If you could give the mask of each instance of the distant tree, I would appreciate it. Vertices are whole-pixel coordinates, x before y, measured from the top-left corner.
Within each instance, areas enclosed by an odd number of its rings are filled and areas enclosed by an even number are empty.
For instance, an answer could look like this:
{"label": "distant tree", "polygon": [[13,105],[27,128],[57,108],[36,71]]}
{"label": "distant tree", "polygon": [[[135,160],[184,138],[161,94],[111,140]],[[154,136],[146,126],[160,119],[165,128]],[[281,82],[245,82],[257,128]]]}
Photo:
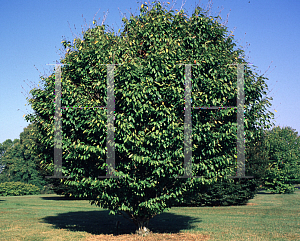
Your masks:
{"label": "distant tree", "polygon": [[286,127],[282,128],[278,126],[270,130],[265,132],[265,139],[269,160],[269,166],[266,173],[264,178],[264,182],[263,186],[269,191],[273,193],[290,193],[294,192],[294,188],[293,184],[300,184],[300,138],[298,134],[295,130],[290,127]]}
{"label": "distant tree", "polygon": [[8,139],[2,143],[0,143],[0,173],[1,173],[5,166],[2,161],[2,156],[3,158],[5,154],[8,149],[12,147],[17,143],[20,141],[18,139],[14,139],[14,141],[10,140],[12,139]]}
{"label": "distant tree", "polygon": [[23,129],[25,130],[20,134],[20,140],[16,139],[12,143],[10,140],[6,141],[4,145],[1,146],[4,148],[10,146],[7,150],[5,154],[1,159],[5,167],[0,175],[0,182],[21,182],[38,186],[41,190],[47,184],[47,180],[42,176],[41,172],[44,170],[40,168],[39,160],[40,161],[37,157],[31,150],[32,145],[35,145],[35,143],[32,132],[34,127],[32,124],[27,127]]}
{"label": "distant tree", "polygon": [[[198,6],[191,18],[187,18],[183,10],[173,15],[174,11],[166,11],[159,2],[150,10],[146,4],[142,5],[139,16],[131,16],[129,20],[124,18],[125,27],[120,36],[104,32],[106,26],[98,26],[85,32],[83,39],[75,39],[73,45],[68,41],[63,41],[63,45],[68,49],[65,57],[61,62],[69,65],[62,66],[62,106],[86,106],[91,107],[108,106],[107,79],[111,72],[107,73],[107,68],[104,64],[123,64],[115,67],[115,169],[106,166],[106,142],[108,134],[107,117],[107,110],[98,108],[68,109],[62,110],[62,122],[63,176],[70,176],[69,180],[62,180],[65,184],[75,187],[73,195],[80,198],[87,198],[94,204],[111,210],[110,214],[119,214],[131,220],[141,233],[148,233],[147,224],[150,219],[183,200],[183,195],[187,190],[195,187],[197,183],[213,183],[220,178],[236,174],[236,135],[237,131],[236,112],[233,108],[218,110],[192,110],[193,131],[191,135],[193,146],[193,176],[203,176],[199,178],[176,178],[185,174],[184,163],[185,94],[184,90],[185,68],[177,64],[202,64],[193,67],[192,88],[193,106],[236,106],[237,92],[237,67],[228,65],[233,63],[247,64],[243,57],[243,51],[235,48],[232,37],[216,18],[206,16]],[[44,89],[31,89],[32,97],[29,102],[36,114],[26,116],[27,121],[35,123],[38,129],[38,144],[35,150],[46,170],[53,174],[54,125],[55,107],[54,103],[55,73],[44,79]],[[269,103],[268,98],[262,99],[268,89],[264,77],[257,74],[249,66],[245,66],[245,121],[246,145],[260,137],[263,128],[268,128],[271,115],[267,110]],[[116,176],[124,178],[97,178],[111,172]]]}

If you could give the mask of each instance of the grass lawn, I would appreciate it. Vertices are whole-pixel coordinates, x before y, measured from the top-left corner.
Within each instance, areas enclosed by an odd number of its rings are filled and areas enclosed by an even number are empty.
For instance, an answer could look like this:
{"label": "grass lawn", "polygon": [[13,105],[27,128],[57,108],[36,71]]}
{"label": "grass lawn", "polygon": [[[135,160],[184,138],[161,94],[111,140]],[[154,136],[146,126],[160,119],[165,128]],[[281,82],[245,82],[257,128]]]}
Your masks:
{"label": "grass lawn", "polygon": [[[210,240],[300,240],[300,189],[296,189],[295,194],[270,194],[261,192],[245,206],[219,207],[189,207],[185,208],[175,207],[169,211],[155,217],[149,222],[149,228],[154,233],[160,233],[160,237],[165,233],[178,234],[184,232],[190,232],[194,234],[208,235]],[[120,216],[108,215],[109,211],[90,205],[89,201],[83,200],[66,200],[60,196],[53,194],[43,195],[0,197],[0,240],[113,240],[106,238],[111,234],[116,234],[116,220],[122,221],[119,230],[119,236],[125,234],[129,235],[135,232],[135,226]],[[92,239],[103,233],[100,239]],[[202,240],[200,239],[184,239],[188,240]],[[125,239],[129,241],[138,239]],[[170,239],[158,239],[162,240],[172,240]]]}

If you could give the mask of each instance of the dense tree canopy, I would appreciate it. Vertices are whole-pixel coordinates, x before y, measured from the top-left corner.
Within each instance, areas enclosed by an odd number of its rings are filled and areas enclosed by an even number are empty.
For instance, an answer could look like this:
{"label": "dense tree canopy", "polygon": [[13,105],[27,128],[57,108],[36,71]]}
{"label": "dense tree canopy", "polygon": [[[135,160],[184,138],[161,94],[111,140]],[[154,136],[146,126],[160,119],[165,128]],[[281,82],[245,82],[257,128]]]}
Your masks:
{"label": "dense tree canopy", "polygon": [[[88,198],[95,204],[131,219],[138,228],[146,230],[146,221],[181,201],[185,192],[200,183],[213,183],[220,178],[224,178],[235,175],[236,168],[237,111],[233,108],[212,110],[192,109],[192,150],[193,176],[203,176],[199,178],[176,178],[184,175],[184,163],[185,93],[185,67],[178,64],[199,64],[191,67],[192,88],[191,92],[192,106],[236,106],[237,92],[237,67],[229,64],[245,64],[245,137],[247,146],[262,135],[263,128],[270,128],[269,121],[272,115],[266,109],[270,103],[267,98],[263,99],[267,89],[264,77],[257,75],[244,59],[244,50],[237,49],[232,36],[227,32],[227,28],[218,22],[218,17],[209,17],[198,7],[189,19],[183,11],[175,13],[167,10],[158,3],[152,7],[142,4],[140,16],[131,16],[129,20],[123,17],[124,29],[119,36],[105,31],[105,25],[92,27],[85,32],[82,39],[74,39],[73,44],[69,41],[62,41],[68,52],[61,62],[65,64],[62,68],[61,78],[62,96],[62,106],[91,107],[95,108],[70,108],[62,109],[62,123],[63,175],[71,177],[64,180],[65,184],[76,187],[75,196]],[[38,129],[38,140],[40,144],[35,150],[47,171],[53,175],[54,120],[55,104],[54,105],[55,73],[44,79],[44,90],[36,89],[31,90],[33,98],[29,101],[36,113],[26,116],[27,120],[35,123]],[[107,81],[111,78],[108,64],[119,64],[114,66],[114,104],[115,176],[123,178],[97,178],[106,174],[106,143],[108,136],[108,110],[94,107],[106,107],[110,99]]]}
{"label": "dense tree canopy", "polygon": [[14,141],[10,140],[12,139],[8,139],[6,140],[2,143],[0,143],[0,173],[1,173],[5,166],[2,160],[3,156],[4,157],[7,150],[12,147],[17,143],[18,143],[19,140],[18,139],[14,139]]}
{"label": "dense tree canopy", "polygon": [[35,139],[33,134],[34,126],[35,125],[31,124],[27,127],[23,129],[25,130],[20,134],[20,139],[15,139],[13,143],[10,140],[5,142],[4,146],[8,143],[14,144],[9,148],[5,154],[1,159],[5,167],[3,171],[0,175],[0,182],[21,182],[35,185],[41,189],[47,184],[47,182],[41,173],[45,172],[40,167],[40,161],[37,157],[32,151],[32,145],[35,145]]}
{"label": "dense tree canopy", "polygon": [[293,184],[300,183],[300,138],[298,134],[295,130],[290,127],[286,127],[282,128],[278,126],[270,130],[266,130],[264,140],[266,144],[267,151],[269,159],[269,166],[267,170],[266,174],[263,180],[264,182],[264,187],[269,191],[276,193],[289,193],[294,192],[294,188]]}

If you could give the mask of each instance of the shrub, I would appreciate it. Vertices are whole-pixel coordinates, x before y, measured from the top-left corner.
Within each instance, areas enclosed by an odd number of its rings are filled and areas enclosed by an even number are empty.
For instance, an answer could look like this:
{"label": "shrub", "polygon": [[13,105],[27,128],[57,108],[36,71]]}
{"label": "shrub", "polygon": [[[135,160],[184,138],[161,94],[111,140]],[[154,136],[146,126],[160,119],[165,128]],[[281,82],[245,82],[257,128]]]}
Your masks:
{"label": "shrub", "polygon": [[5,183],[0,183],[0,195],[3,196],[12,196],[31,195],[35,195],[40,194],[40,188],[34,185],[20,182],[3,182]]}
{"label": "shrub", "polygon": [[266,177],[264,179],[264,188],[272,193],[279,194],[289,194],[294,193],[295,189],[293,184],[288,183],[288,178],[285,174],[283,170],[272,168],[274,169],[269,169],[268,168]]}
{"label": "shrub", "polygon": [[54,188],[52,184],[48,184],[42,188],[40,192],[40,194],[55,194]]}
{"label": "shrub", "polygon": [[255,180],[240,179],[230,179],[226,181],[222,180],[217,183],[213,185],[203,185],[198,193],[191,192],[185,196],[184,202],[178,204],[177,206],[183,207],[192,206],[224,206],[243,205],[247,203],[249,199],[253,199],[256,193],[257,188],[257,184]]}

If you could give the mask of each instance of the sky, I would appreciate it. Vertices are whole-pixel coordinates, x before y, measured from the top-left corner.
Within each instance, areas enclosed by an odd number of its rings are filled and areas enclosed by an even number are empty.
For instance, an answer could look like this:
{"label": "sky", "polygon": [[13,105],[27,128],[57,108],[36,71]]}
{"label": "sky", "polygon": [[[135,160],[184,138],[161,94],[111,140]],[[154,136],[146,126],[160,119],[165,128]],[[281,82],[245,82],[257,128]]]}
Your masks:
{"label": "sky", "polygon": [[[9,139],[19,139],[19,135],[29,124],[23,116],[33,112],[26,99],[30,97],[29,91],[39,84],[40,76],[49,76],[52,72],[54,67],[46,64],[53,64],[60,60],[63,55],[59,49],[63,49],[61,41],[66,39],[72,42],[75,37],[82,37],[82,32],[92,26],[93,19],[97,21],[99,26],[104,18],[104,24],[109,26],[114,33],[123,28],[122,17],[130,18],[130,13],[138,16],[140,5],[146,1],[127,0],[112,1],[96,0],[64,0],[38,1],[34,0],[22,1],[18,0],[10,1],[0,0],[0,99],[0,144]],[[299,43],[300,37],[300,1],[296,0],[287,1],[283,0],[214,0],[210,9],[210,15],[215,16],[221,15],[223,24],[228,19],[226,26],[229,31],[233,31],[237,45],[244,49],[247,57],[247,61],[256,65],[259,73],[270,79],[266,82],[269,88],[268,96],[273,98],[271,110],[275,115],[274,124],[281,127],[290,126],[300,134],[300,115],[298,95],[300,91]],[[184,1],[178,0],[166,5],[167,9],[180,10],[182,6],[189,17],[197,5],[205,9],[209,6],[209,1],[188,0]]]}

